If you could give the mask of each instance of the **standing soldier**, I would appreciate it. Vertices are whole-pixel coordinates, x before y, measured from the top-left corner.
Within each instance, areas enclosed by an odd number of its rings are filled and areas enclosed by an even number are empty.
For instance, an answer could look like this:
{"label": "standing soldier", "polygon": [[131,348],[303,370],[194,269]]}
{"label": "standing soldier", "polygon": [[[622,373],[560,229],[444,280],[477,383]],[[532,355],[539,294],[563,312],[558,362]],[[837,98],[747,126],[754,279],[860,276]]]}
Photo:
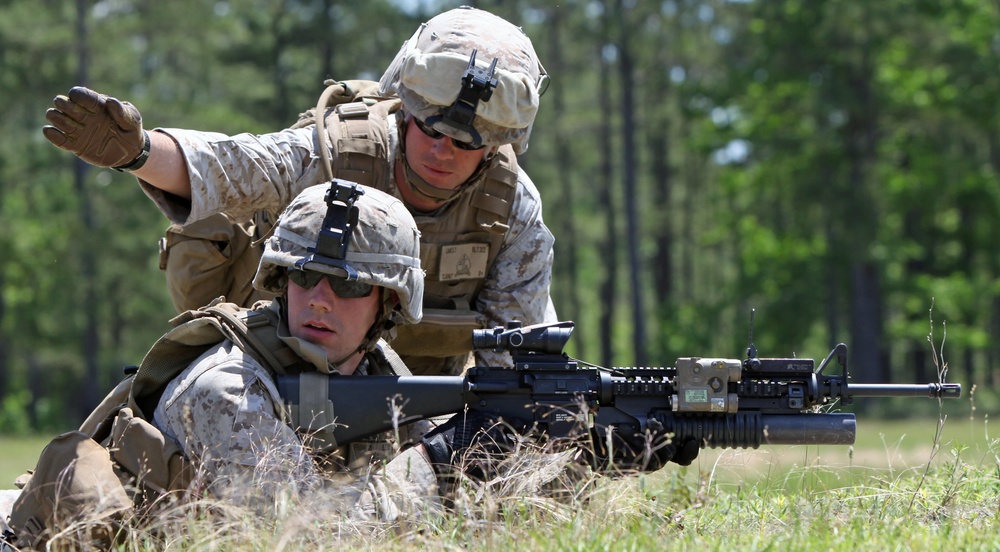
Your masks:
{"label": "standing soldier", "polygon": [[[330,88],[318,103],[324,118],[305,119],[292,128],[262,136],[220,134],[177,129],[142,130],[140,112],[131,104],[79,87],[55,99],[43,134],[54,144],[95,165],[129,171],[140,179],[140,185],[172,222],[184,225],[223,213],[230,218],[216,222],[249,221],[259,213],[278,212],[303,188],[338,177],[381,189],[401,199],[414,216],[421,232],[421,259],[427,281],[422,324],[401,329],[393,345],[415,374],[460,374],[471,356],[471,329],[501,325],[514,319],[529,324],[557,321],[549,293],[554,238],[542,220],[540,195],[515,156],[527,149],[530,132],[547,78],[529,39],[518,27],[485,11],[466,7],[447,11],[425,23],[406,41],[378,84],[375,101],[343,103],[327,109]],[[197,269],[174,258],[166,264],[188,267],[167,277],[182,287]],[[508,353],[477,352],[477,361],[492,365],[511,364]],[[228,245],[224,236],[217,240],[224,251]]]}

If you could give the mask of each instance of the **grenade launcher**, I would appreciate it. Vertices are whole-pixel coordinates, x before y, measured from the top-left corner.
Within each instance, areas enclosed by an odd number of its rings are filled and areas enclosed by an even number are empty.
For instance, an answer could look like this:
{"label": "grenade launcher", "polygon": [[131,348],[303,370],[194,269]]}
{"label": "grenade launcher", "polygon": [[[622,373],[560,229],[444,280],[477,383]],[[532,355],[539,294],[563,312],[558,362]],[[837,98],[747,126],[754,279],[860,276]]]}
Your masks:
{"label": "grenade launcher", "polygon": [[[673,368],[600,368],[571,358],[562,351],[574,328],[572,322],[521,327],[517,324],[474,331],[473,344],[475,350],[510,351],[514,367],[473,367],[463,376],[404,376],[332,377],[319,374],[279,375],[278,388],[289,408],[305,409],[297,419],[332,419],[333,439],[340,445],[394,428],[392,407],[382,416],[374,405],[393,403],[397,406],[396,424],[473,410],[496,419],[515,420],[552,439],[588,439],[590,460],[595,469],[639,465],[644,444],[668,436],[675,442],[698,440],[703,448],[757,448],[761,445],[820,444],[851,445],[856,437],[855,414],[822,412],[835,403],[851,404],[855,397],[918,396],[943,399],[961,397],[961,384],[946,383],[908,384],[855,384],[849,382],[846,345],[838,344],[816,369],[812,358],[757,358],[752,333],[746,359],[680,357]],[[825,373],[834,363],[838,373]]]}

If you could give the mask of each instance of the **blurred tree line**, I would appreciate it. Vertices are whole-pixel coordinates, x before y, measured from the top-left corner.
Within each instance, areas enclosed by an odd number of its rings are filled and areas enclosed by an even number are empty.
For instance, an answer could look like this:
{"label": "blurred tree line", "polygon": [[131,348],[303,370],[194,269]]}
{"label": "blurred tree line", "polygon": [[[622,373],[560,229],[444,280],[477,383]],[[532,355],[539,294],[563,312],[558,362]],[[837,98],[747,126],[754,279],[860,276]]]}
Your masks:
{"label": "blurred tree line", "polygon": [[317,100],[324,78],[377,78],[421,21],[462,3],[493,11],[526,29],[552,79],[522,163],[544,196],[546,221],[558,239],[553,294],[561,318],[578,322],[570,354],[604,365],[670,365],[677,356],[743,356],[750,333],[751,308],[756,311],[753,338],[762,356],[824,357],[834,343],[847,342],[855,381],[936,381],[941,358],[950,365],[949,380],[978,386],[977,407],[993,408],[991,389],[1000,377],[1000,240],[993,234],[1000,207],[1000,4],[969,0],[703,0],[464,0],[242,0],[153,2],[146,0],[6,0],[0,3],[0,90],[4,102],[0,147],[0,432],[73,426],[168,327],[172,311],[158,264],[158,240],[167,224],[129,176],[88,166],[49,144],[39,131],[52,98],[79,83],[137,104],[147,127],[181,127],[230,133],[261,133],[286,127]]}

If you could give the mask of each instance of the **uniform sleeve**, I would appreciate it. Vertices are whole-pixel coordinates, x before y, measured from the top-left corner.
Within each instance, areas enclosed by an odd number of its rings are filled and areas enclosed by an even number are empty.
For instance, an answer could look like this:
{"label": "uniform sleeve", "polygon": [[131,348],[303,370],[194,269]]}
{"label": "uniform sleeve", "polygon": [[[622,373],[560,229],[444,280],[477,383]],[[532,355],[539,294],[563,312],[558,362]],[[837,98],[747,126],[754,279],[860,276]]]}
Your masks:
{"label": "uniform sleeve", "polygon": [[214,496],[238,504],[267,506],[283,495],[295,495],[321,486],[322,482],[312,458],[294,431],[277,416],[277,395],[263,368],[228,341],[223,346],[201,358],[168,385],[154,414],[154,424],[180,444],[185,453],[199,468],[201,481]]}
{"label": "uniform sleeve", "polygon": [[[513,205],[510,230],[477,299],[477,310],[484,314],[490,327],[503,325],[512,320],[520,320],[525,325],[556,322],[557,316],[549,294],[552,273],[554,237],[543,221],[540,194],[522,169],[519,173],[518,191]],[[509,354],[479,351],[476,359],[486,365],[508,365],[512,362]]]}
{"label": "uniform sleeve", "polygon": [[249,220],[258,209],[279,214],[300,191],[309,186],[326,181],[319,158],[316,154],[314,126],[300,129],[288,129],[264,135],[240,134],[236,136],[180,129],[155,129],[170,136],[181,148],[191,182],[192,199],[188,201],[164,192],[141,180],[139,185],[169,220],[180,225],[199,220],[218,212],[225,212],[237,220]]}

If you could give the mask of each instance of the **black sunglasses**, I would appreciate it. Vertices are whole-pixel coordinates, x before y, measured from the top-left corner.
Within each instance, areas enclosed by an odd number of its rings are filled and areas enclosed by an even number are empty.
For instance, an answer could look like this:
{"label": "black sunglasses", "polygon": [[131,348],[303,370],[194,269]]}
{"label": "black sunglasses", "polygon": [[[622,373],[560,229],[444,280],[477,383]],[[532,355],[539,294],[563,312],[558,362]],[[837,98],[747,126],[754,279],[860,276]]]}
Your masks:
{"label": "black sunglasses", "polygon": [[303,289],[312,289],[325,277],[331,289],[338,297],[346,299],[362,298],[370,296],[375,286],[359,281],[350,281],[342,277],[334,275],[311,270],[288,267],[287,274],[289,279]]}
{"label": "black sunglasses", "polygon": [[417,127],[426,135],[431,138],[436,140],[445,137],[450,138],[454,146],[459,149],[470,151],[480,150],[485,147],[485,144],[477,146],[471,143],[459,140],[446,135],[427,125],[419,119],[415,117],[412,117]]}

